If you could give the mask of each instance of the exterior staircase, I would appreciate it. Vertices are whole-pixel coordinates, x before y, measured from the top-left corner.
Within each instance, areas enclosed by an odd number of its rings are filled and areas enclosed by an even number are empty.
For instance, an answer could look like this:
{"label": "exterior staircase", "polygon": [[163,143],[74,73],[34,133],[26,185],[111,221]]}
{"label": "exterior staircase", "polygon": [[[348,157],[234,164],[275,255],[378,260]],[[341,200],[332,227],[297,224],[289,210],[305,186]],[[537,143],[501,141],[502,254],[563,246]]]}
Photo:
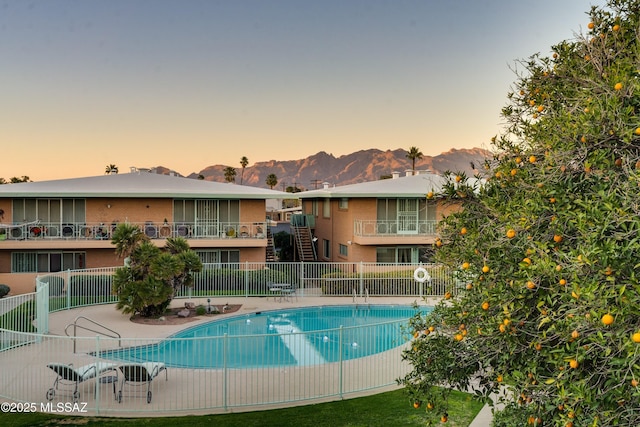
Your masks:
{"label": "exterior staircase", "polygon": [[266,226],[267,232],[267,239],[268,241],[266,249],[266,262],[275,262],[275,255],[274,244],[273,235],[270,227]]}
{"label": "exterior staircase", "polygon": [[296,253],[299,261],[317,261],[317,257],[314,245],[312,239],[311,228],[304,226],[292,226],[294,236]]}

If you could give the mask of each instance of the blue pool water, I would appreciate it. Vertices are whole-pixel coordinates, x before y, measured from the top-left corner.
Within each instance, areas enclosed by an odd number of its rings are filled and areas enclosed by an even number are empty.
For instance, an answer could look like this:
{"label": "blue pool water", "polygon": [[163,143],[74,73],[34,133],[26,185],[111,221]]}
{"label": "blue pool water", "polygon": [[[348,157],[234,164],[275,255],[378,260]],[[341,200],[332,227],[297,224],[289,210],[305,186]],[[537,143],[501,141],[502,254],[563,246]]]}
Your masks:
{"label": "blue pool water", "polygon": [[[134,362],[155,361],[163,362],[170,367],[203,368],[245,368],[310,365],[335,362],[363,357],[386,351],[406,343],[408,338],[403,330],[415,312],[414,307],[382,305],[350,306],[327,306],[296,308],[261,312],[221,319],[186,329],[155,344],[134,346],[117,350],[101,352],[100,356],[108,359]],[[431,307],[420,307],[423,313],[430,311]]]}

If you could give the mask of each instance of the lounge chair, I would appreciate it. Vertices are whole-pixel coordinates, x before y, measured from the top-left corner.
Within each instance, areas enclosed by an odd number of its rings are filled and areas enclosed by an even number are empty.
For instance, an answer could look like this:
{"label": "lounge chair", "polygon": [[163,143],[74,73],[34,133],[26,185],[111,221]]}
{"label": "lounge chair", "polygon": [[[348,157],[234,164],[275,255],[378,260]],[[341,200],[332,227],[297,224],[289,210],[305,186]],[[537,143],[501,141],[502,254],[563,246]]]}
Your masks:
{"label": "lounge chair", "polygon": [[107,362],[95,362],[77,368],[73,368],[73,364],[53,363],[48,364],[47,367],[54,371],[57,375],[53,385],[46,393],[47,400],[50,401],[54,398],[61,385],[73,386],[72,398],[75,403],[79,397],[78,385],[91,379],[96,378],[96,383],[94,387],[94,396],[97,388],[97,378],[107,374],[114,387],[114,397],[115,395],[115,384],[117,381],[118,372],[115,364]]}
{"label": "lounge chair", "polygon": [[118,368],[122,371],[123,377],[117,397],[118,402],[121,404],[123,396],[123,389],[125,384],[129,383],[136,386],[147,385],[147,403],[150,403],[152,398],[151,385],[154,378],[158,376],[160,372],[165,371],[165,380],[168,379],[166,367],[164,363],[158,362],[146,362],[142,363],[135,363],[122,365]]}

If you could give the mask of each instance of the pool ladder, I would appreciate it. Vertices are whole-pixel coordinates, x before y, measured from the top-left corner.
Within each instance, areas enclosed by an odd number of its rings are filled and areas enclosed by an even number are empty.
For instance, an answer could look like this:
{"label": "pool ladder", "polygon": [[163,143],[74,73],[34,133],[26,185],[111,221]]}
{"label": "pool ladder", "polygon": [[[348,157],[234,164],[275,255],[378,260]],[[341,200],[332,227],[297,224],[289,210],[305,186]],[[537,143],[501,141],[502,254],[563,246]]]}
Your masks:
{"label": "pool ladder", "polygon": [[[366,305],[369,301],[369,295],[368,288],[365,288],[364,291],[364,302]],[[356,288],[354,288],[353,291],[353,303],[356,304],[357,304],[357,298],[358,296]]]}
{"label": "pool ladder", "polygon": [[[68,329],[73,326],[73,352],[76,353],[77,331],[78,328],[112,338],[118,338],[118,346],[121,347],[121,335],[115,331],[95,321],[84,316],[79,316],[75,318],[73,323],[67,325],[64,330],[66,335],[70,337]],[[103,329],[102,331],[93,329],[87,326],[83,326],[78,324],[78,320],[84,320],[94,325]],[[106,331],[110,332],[111,334],[104,332]]]}

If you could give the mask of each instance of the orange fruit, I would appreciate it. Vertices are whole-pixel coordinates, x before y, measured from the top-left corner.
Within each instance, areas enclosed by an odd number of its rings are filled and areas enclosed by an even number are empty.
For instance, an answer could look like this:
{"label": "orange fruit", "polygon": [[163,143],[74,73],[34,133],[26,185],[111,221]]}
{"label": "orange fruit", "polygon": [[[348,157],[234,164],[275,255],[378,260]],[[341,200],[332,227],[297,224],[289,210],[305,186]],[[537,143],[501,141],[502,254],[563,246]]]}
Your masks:
{"label": "orange fruit", "polygon": [[515,158],[515,162],[518,164],[522,163],[522,158],[518,156],[518,157]]}
{"label": "orange fruit", "polygon": [[560,279],[559,282],[560,285],[565,286],[567,283],[566,279]]}
{"label": "orange fruit", "polygon": [[481,307],[482,307],[483,310],[488,310],[490,306],[490,304],[486,301],[484,302],[483,302]]}
{"label": "orange fruit", "polygon": [[536,160],[536,156],[532,155],[529,158],[529,162],[531,163],[535,163],[537,159]]}
{"label": "orange fruit", "polygon": [[603,315],[601,319],[602,323],[607,326],[613,324],[614,322],[614,318],[611,314],[607,313],[608,314]]}
{"label": "orange fruit", "polygon": [[470,265],[468,262],[464,262],[462,265],[462,269],[466,270],[467,269],[471,266]]}
{"label": "orange fruit", "polygon": [[501,383],[503,381],[503,377],[502,375],[498,375],[496,379],[497,382]]}
{"label": "orange fruit", "polygon": [[512,229],[508,229],[506,233],[506,236],[510,239],[516,236],[516,231]]}
{"label": "orange fruit", "polygon": [[554,242],[558,243],[562,242],[563,238],[561,235],[557,235],[556,233],[553,238]]}
{"label": "orange fruit", "polygon": [[636,343],[640,343],[640,332],[635,332],[631,337],[633,342]]}
{"label": "orange fruit", "polygon": [[578,331],[576,330],[574,330],[571,335],[573,337],[571,338],[577,339],[580,335]]}
{"label": "orange fruit", "polygon": [[442,246],[442,242],[441,239],[437,238],[435,243],[437,247],[441,247]]}
{"label": "orange fruit", "polygon": [[537,108],[538,113],[539,112],[542,112],[544,110],[544,106],[543,105],[539,105]]}
{"label": "orange fruit", "polygon": [[429,191],[431,192],[428,192],[426,196],[428,199],[432,199],[434,195],[433,192]]}
{"label": "orange fruit", "polygon": [[456,182],[460,182],[462,179],[463,178],[459,175],[456,175],[455,180]]}
{"label": "orange fruit", "polygon": [[614,89],[617,91],[621,90],[623,87],[622,83],[619,82],[614,85]]}
{"label": "orange fruit", "polygon": [[556,202],[556,199],[553,197],[552,196],[549,200],[549,202],[553,204],[554,203]]}
{"label": "orange fruit", "polygon": [[596,26],[595,25],[593,22],[589,22],[587,26],[589,30],[590,29],[592,29]]}
{"label": "orange fruit", "polygon": [[446,423],[448,421],[448,417],[445,415],[444,414],[441,418],[441,422],[444,423]]}
{"label": "orange fruit", "polygon": [[455,335],[454,338],[457,341],[461,341],[463,339],[463,335],[459,333]]}
{"label": "orange fruit", "polygon": [[433,403],[429,402],[427,404],[427,409],[431,409],[429,410],[433,409],[434,406]]}
{"label": "orange fruit", "polygon": [[528,281],[526,286],[527,286],[528,289],[534,289],[536,288],[536,284],[534,282],[530,281]]}
{"label": "orange fruit", "polygon": [[467,230],[466,227],[462,227],[460,231],[460,234],[463,235],[467,234]]}
{"label": "orange fruit", "polygon": [[617,24],[615,24],[612,28],[613,31],[616,32],[620,30],[620,26]]}
{"label": "orange fruit", "polygon": [[445,300],[446,299],[450,299],[452,296],[450,292],[446,292],[444,295]]}
{"label": "orange fruit", "polygon": [[502,334],[503,333],[506,331],[506,328],[504,324],[500,324],[499,326],[499,330]]}
{"label": "orange fruit", "polygon": [[482,268],[482,272],[484,273],[488,273],[490,271],[490,267],[486,265],[485,264]]}
{"label": "orange fruit", "polygon": [[473,284],[472,283],[468,283],[466,286],[467,291],[468,290],[471,290],[473,288]]}
{"label": "orange fruit", "polygon": [[579,362],[577,360],[573,359],[572,358],[569,362],[569,366],[573,369],[575,369],[579,366]]}
{"label": "orange fruit", "polygon": [[539,351],[543,348],[542,347],[541,343],[536,343],[535,345],[535,349],[538,351]]}
{"label": "orange fruit", "polygon": [[639,383],[638,382],[636,379],[632,379],[631,381],[631,385],[634,387],[637,387]]}
{"label": "orange fruit", "polygon": [[522,260],[523,263],[527,263],[525,264],[531,265],[532,262],[530,258],[526,257]]}
{"label": "orange fruit", "polygon": [[413,403],[413,407],[417,409],[420,408],[421,404],[421,402],[420,401],[416,401]]}
{"label": "orange fruit", "polygon": [[637,129],[636,127],[635,133],[636,135],[640,135],[640,127],[638,127]]}

